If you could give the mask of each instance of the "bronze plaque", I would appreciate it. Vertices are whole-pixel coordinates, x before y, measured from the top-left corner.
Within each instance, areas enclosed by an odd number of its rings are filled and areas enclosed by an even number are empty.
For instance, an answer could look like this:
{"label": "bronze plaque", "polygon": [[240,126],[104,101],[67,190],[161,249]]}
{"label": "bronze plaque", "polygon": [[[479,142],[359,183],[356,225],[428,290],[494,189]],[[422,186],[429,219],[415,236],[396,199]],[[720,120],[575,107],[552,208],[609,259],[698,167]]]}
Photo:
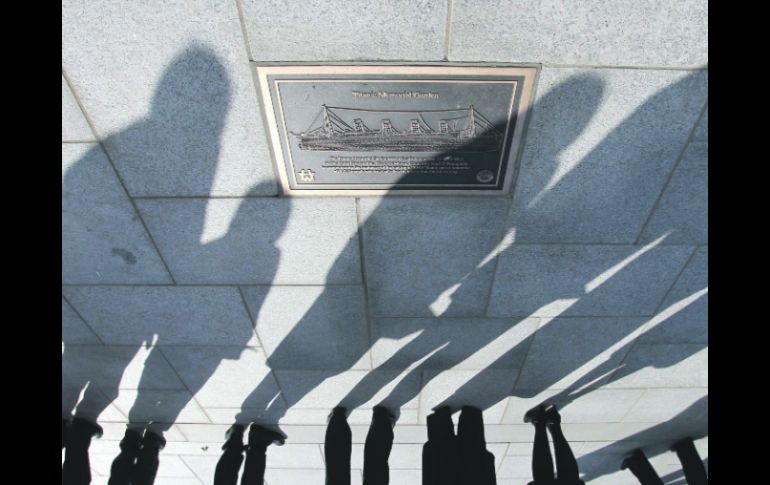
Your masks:
{"label": "bronze plaque", "polygon": [[256,71],[275,164],[286,195],[320,195],[443,194],[498,195],[508,193],[513,181],[525,123],[537,71],[535,67],[426,66],[341,65],[331,66],[305,65],[256,65]]}

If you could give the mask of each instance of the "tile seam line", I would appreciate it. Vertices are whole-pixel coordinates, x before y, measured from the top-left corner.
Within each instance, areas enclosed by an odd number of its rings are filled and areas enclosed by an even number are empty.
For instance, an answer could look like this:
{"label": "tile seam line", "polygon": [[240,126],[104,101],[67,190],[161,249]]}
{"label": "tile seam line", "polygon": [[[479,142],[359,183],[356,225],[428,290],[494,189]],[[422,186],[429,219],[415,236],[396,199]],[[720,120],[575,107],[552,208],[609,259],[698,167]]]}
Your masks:
{"label": "tile seam line", "polygon": [[363,227],[361,217],[360,198],[354,198],[356,221],[356,233],[358,241],[359,258],[360,274],[362,281],[364,296],[365,315],[367,327],[367,334],[369,345],[367,351],[370,369],[374,369],[374,362],[372,350],[374,346],[373,335],[374,316],[370,306],[370,301],[364,251],[365,244],[364,240]]}
{"label": "tile seam line", "polygon": [[677,170],[681,164],[685,154],[693,141],[694,135],[697,130],[700,121],[708,105],[708,96],[695,120],[688,136],[677,157],[673,166],[659,192],[650,211],[647,216],[635,240],[636,245],[640,244],[647,228],[655,214],[666,191]]}
{"label": "tile seam line", "polygon": [[[66,303],[80,319],[88,329],[97,339],[102,345],[107,345],[104,341],[95,331],[82,315],[62,292],[62,298]],[[65,343],[65,349],[67,346],[78,345],[76,344],[69,344]],[[97,344],[91,344],[95,346]]]}
{"label": "tile seam line", "polygon": [[[486,295],[486,302],[482,314],[488,316],[495,285],[496,279],[498,272],[499,261],[501,257],[513,244],[507,248],[497,253],[494,257],[492,269],[492,275]],[[506,205],[503,216],[500,221],[501,228],[498,239],[499,240],[498,245],[493,248],[493,252],[502,243],[509,229],[507,226],[511,212],[513,209],[513,201],[512,196],[504,198]]]}
{"label": "tile seam line", "polygon": [[114,162],[103,141],[103,139],[85,108],[78,94],[74,89],[64,69],[62,69],[62,75],[67,83],[73,96],[82,112],[84,117],[92,132],[97,139],[97,142],[102,150],[125,195],[128,199],[136,215],[142,226],[149,241],[153,247],[159,259],[163,265],[172,284],[177,284],[160,250],[148,228],[136,203],[131,197],[129,192],[122,177],[116,168]]}
{"label": "tile seam line", "polygon": [[626,422],[625,419],[638,404],[642,399],[643,397],[647,395],[647,389],[644,389],[635,400],[632,405],[628,407],[621,417],[619,421],[620,422]]}
{"label": "tile seam line", "polygon": [[[624,367],[627,358],[636,347],[639,342],[639,339],[645,335],[652,324],[652,320],[655,315],[659,314],[662,307],[668,296],[679,280],[687,267],[697,252],[697,249],[693,247],[690,255],[680,269],[677,275],[673,280],[672,283],[661,299],[652,317],[640,327],[637,335],[631,342],[628,349],[616,367],[609,376],[606,382],[606,386],[612,383],[620,369]],[[704,345],[702,344],[691,344],[694,345]],[[681,345],[688,345],[686,344],[678,344]]]}
{"label": "tile seam line", "polygon": [[[160,345],[157,345],[153,348],[158,351],[161,357],[166,363],[173,372],[179,381],[184,387],[190,395],[191,399],[199,408],[202,412],[205,417],[209,420],[209,423],[213,424],[213,421],[206,410],[197,399],[194,393],[190,390],[188,386],[181,377],[181,376],[175,367],[171,363],[171,362],[165,355]],[[170,424],[175,424],[175,422]]]}
{"label": "tile seam line", "polygon": [[450,46],[451,38],[452,22],[453,4],[453,0],[447,0],[447,12],[445,29],[444,44],[444,60],[448,62],[450,55]]}
{"label": "tile seam line", "polygon": [[253,61],[253,56],[251,51],[249,38],[248,35],[248,31],[245,24],[245,20],[243,12],[243,8],[241,4],[241,0],[233,0],[236,6],[237,11],[238,15],[239,23],[245,47],[247,58],[247,63]]}
{"label": "tile seam line", "polygon": [[186,466],[192,471],[193,475],[194,476],[198,479],[201,484],[205,483],[198,475],[192,467],[190,467],[186,460],[185,461],[184,457],[198,457],[203,455],[192,455],[181,454],[175,456],[179,456],[180,460],[182,460],[185,465]]}
{"label": "tile seam line", "polygon": [[[285,394],[272,368],[268,363],[268,357],[266,348],[263,346],[257,330],[257,322],[252,313],[243,293],[241,286],[238,286],[237,288],[251,325],[256,338],[265,360],[265,364],[269,370],[269,374],[273,380],[278,390],[281,397],[281,403],[283,401],[285,410],[288,411],[288,404],[286,401]],[[244,409],[243,405],[238,409]],[[236,407],[231,409],[237,409]]]}

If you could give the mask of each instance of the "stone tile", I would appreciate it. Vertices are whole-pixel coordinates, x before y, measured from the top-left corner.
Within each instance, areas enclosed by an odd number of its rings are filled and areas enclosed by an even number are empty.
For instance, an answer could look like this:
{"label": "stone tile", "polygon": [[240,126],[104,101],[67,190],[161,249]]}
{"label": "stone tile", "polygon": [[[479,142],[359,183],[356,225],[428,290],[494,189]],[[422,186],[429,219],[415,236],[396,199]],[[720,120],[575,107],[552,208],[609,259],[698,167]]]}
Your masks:
{"label": "stone tile", "polygon": [[[260,407],[234,408],[223,408],[205,407],[205,411],[213,424],[225,424],[230,425],[235,422],[244,423],[257,422],[265,424],[278,424],[282,417],[287,412],[282,401],[279,396],[267,409],[265,406]],[[316,420],[314,423],[320,422]]]}
{"label": "stone tile", "polygon": [[[280,419],[280,424],[297,425],[316,425],[320,423],[325,423],[330,413],[330,409],[301,409],[296,407],[287,411],[285,415]],[[350,425],[369,425],[372,418],[372,408],[357,408],[350,411],[347,420]],[[397,425],[409,424],[414,425],[418,424],[418,409],[401,408],[398,412]],[[211,410],[206,409],[210,416],[214,419],[211,415]]]}
{"label": "stone tile", "polygon": [[139,200],[137,204],[149,229],[177,282],[191,284],[300,284],[361,283],[361,273],[359,260],[355,205],[353,199],[189,199]]}
{"label": "stone tile", "polygon": [[698,117],[707,95],[707,74],[703,72],[611,69],[546,69],[542,71],[513,197],[513,207],[509,218],[517,243],[633,243],[641,230]]}
{"label": "stone tile", "polygon": [[[566,423],[561,426],[565,436],[570,442],[575,441],[617,441],[625,439],[632,435],[646,431],[650,427],[650,423],[628,423],[622,422],[620,423]],[[527,425],[531,428],[533,426]]]}
{"label": "stone tile", "polygon": [[178,423],[177,426],[189,442],[195,443],[210,444],[210,448],[213,446],[221,447],[225,440],[225,434],[231,425],[229,424],[216,424],[194,423]]}
{"label": "stone tile", "polygon": [[393,0],[383,3],[362,3],[334,0],[323,2],[312,2],[287,9],[285,4],[277,0],[263,1],[245,0],[243,4],[243,13],[253,60],[264,61],[353,60],[442,60],[444,56],[444,45],[446,26],[447,6],[445,2],[426,0]]}
{"label": "stone tile", "polygon": [[656,324],[645,332],[640,338],[640,342],[649,343],[708,343],[708,247],[698,248],[689,262],[661,305],[661,311],[655,318]]}
{"label": "stone tile", "polygon": [[372,356],[374,366],[386,369],[404,369],[419,362],[422,369],[456,369],[517,368],[521,366],[530,339],[540,322],[535,318],[521,320],[509,319],[427,319],[410,319],[390,318],[374,320],[372,328],[373,338]]}
{"label": "stone tile", "polygon": [[273,468],[296,469],[325,469],[324,461],[318,444],[293,444],[287,443],[282,446],[271,447],[268,451],[268,467]]}
{"label": "stone tile", "polygon": [[507,369],[465,370],[424,371],[422,389],[420,396],[420,422],[425,423],[428,415],[436,408],[442,405],[447,405],[456,410],[453,414],[456,423],[459,418],[459,409],[465,405],[478,407],[482,409],[485,424],[499,424],[502,419],[507,397],[511,395],[514,385],[519,374],[520,368]]}
{"label": "stone tile", "polygon": [[561,414],[563,423],[606,423],[619,422],[641,397],[644,391],[640,389],[595,389],[574,399],[568,395],[554,397],[554,389],[539,394],[535,399],[523,399],[511,398],[502,422],[513,424],[523,423],[523,417],[527,410],[543,402],[554,403]]}
{"label": "stone tile", "polygon": [[[511,455],[503,457],[502,464],[497,473],[497,478],[517,478],[523,480],[527,479],[531,480],[532,476],[532,460],[531,456],[509,456]],[[519,485],[526,482],[521,481]]]}
{"label": "stone tile", "polygon": [[264,352],[259,348],[230,347],[222,346],[167,346],[160,349],[186,386],[195,396],[199,404],[204,407],[225,408],[237,408],[244,407],[266,409],[280,391],[266,363]]}
{"label": "stone tile", "polygon": [[[116,456],[119,449],[119,442],[124,436],[127,426],[127,422],[109,422],[99,421],[99,425],[103,428],[104,434],[101,439],[92,441],[91,449],[95,452],[114,454]],[[167,424],[161,427],[169,429],[162,430],[163,436],[167,439],[168,443],[186,441],[186,437],[182,435],[177,425],[173,425],[169,428]],[[129,425],[132,428],[145,428],[147,423],[136,422]]]}
{"label": "stone tile", "polygon": [[324,370],[340,370],[370,368],[371,362],[367,352],[369,348],[369,336],[363,287],[357,286],[290,286],[284,287],[274,286],[269,288],[261,287],[242,287],[243,295],[251,314],[256,320],[255,326],[260,340],[269,358],[269,365],[275,370],[303,369]]}
{"label": "stone tile", "polygon": [[91,331],[83,320],[79,317],[68,303],[62,297],[62,308],[61,306],[62,317],[61,321],[62,325],[62,342],[66,344],[99,344],[100,342],[97,336]]}
{"label": "stone tile", "polygon": [[555,318],[541,326],[536,335],[516,385],[516,395],[530,396],[548,388],[563,389],[580,381],[590,371],[592,376],[591,387],[598,387],[608,379],[608,372],[620,364],[628,349],[624,339],[630,341],[633,334],[642,324],[644,320],[637,318]]}
{"label": "stone tile", "polygon": [[627,354],[623,366],[614,373],[608,387],[642,388],[659,387],[697,387],[708,388],[708,346],[704,344],[644,344],[638,343]]}
{"label": "stone tile", "polygon": [[104,153],[98,144],[62,144],[62,280],[63,284],[158,283],[171,283],[171,280]]}
{"label": "stone tile", "polygon": [[213,485],[213,479],[215,475],[216,466],[220,456],[208,455],[204,455],[190,456],[185,455],[179,457],[201,481],[206,485]]}
{"label": "stone tile", "polygon": [[377,316],[482,316],[485,308],[493,273],[490,256],[503,237],[501,224],[506,208],[506,199],[435,198],[431,199],[403,198],[382,198],[360,200],[362,210],[365,265],[372,313]]}
{"label": "stone tile", "polygon": [[413,485],[421,483],[422,478],[422,474],[421,470],[390,470],[390,485]]}
{"label": "stone tile", "polygon": [[118,409],[129,417],[131,422],[143,422],[152,421],[162,423],[208,423],[209,419],[193,399],[189,391],[167,390],[122,390],[114,402]]}
{"label": "stone tile", "polygon": [[693,141],[708,141],[708,107],[707,107],[701,118],[697,126],[693,135]]}
{"label": "stone tile", "polygon": [[134,3],[120,6],[109,1],[88,2],[87,8],[81,1],[69,0],[62,4],[62,66],[122,176],[132,196],[239,196],[251,191],[263,195],[276,193],[271,164],[242,32],[235,3],[198,0],[176,4]]}
{"label": "stone tile", "polygon": [[97,287],[67,287],[63,289],[64,296],[73,304],[105,343],[112,344],[138,344],[142,342],[151,343],[156,334],[160,345],[222,345],[253,346],[258,344],[253,328],[237,288],[231,287],[179,287],[147,286],[119,287],[101,286]]}
{"label": "stone tile", "polygon": [[708,243],[708,143],[690,143],[684,153],[681,161],[674,172],[670,180],[641,236],[641,241],[650,242],[665,233],[671,233],[665,238],[665,243],[678,244],[691,244],[695,245]]}
{"label": "stone tile", "polygon": [[659,66],[694,67],[708,63],[708,15],[707,2],[700,0],[690,0],[674,3],[658,0],[643,4],[633,3],[593,2],[570,5],[558,0],[548,0],[534,4],[521,0],[502,0],[479,8],[478,4],[470,0],[453,1],[450,52],[449,60],[478,61],[539,62],[561,64]]}
{"label": "stone tile", "polygon": [[392,409],[402,408],[415,410],[418,406],[418,395],[420,391],[420,377],[418,373],[403,374],[397,371],[376,370],[372,371],[348,371],[335,374],[327,371],[273,370],[289,406],[298,409],[327,409],[326,415],[334,406],[341,405],[351,410],[358,408],[370,409],[377,405],[382,405]]}
{"label": "stone tile", "polygon": [[71,387],[67,384],[63,382],[62,391],[62,416],[66,417],[75,416],[87,419],[100,424],[107,422],[118,422],[123,423],[127,422],[127,417],[111,404],[112,399],[108,398],[96,385],[89,385],[84,393],[83,388]]}
{"label": "stone tile", "polygon": [[500,258],[489,307],[489,315],[498,317],[522,315],[541,316],[629,316],[652,315],[663,297],[692,253],[693,248],[678,246],[650,246],[631,246],[535,245],[513,246]]}
{"label": "stone tile", "polygon": [[88,382],[112,393],[118,389],[184,389],[184,386],[162,356],[153,348],[130,346],[96,345],[68,345],[62,357],[62,383],[71,383],[76,386]]}
{"label": "stone tile", "polygon": [[92,132],[88,123],[63,75],[62,78],[62,141],[95,141],[96,139]]}
{"label": "stone tile", "polygon": [[294,485],[320,484],[325,482],[325,470],[319,469],[281,469],[268,467],[265,471],[265,481],[267,484]]}

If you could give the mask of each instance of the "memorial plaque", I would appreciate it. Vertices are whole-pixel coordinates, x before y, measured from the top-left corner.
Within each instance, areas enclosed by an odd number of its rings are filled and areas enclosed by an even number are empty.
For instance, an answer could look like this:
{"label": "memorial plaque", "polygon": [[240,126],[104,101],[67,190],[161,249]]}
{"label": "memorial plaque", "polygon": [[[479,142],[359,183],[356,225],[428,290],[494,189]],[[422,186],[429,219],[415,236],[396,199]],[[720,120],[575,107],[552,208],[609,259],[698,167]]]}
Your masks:
{"label": "memorial plaque", "polygon": [[427,66],[363,66],[257,65],[256,70],[275,163],[284,193],[290,195],[466,194],[477,195],[498,195],[508,193],[512,184],[537,69],[529,67]]}

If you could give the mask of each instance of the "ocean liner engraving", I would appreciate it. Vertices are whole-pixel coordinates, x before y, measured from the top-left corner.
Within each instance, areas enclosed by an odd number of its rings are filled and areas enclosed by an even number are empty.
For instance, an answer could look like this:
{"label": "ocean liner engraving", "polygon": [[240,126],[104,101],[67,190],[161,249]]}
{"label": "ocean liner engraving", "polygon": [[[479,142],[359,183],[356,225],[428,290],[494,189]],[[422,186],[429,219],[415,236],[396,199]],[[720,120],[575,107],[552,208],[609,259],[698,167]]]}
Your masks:
{"label": "ocean liner engraving", "polygon": [[[471,105],[462,109],[427,110],[415,111],[393,110],[370,110],[340,107],[333,107],[323,104],[321,109],[306,131],[299,133],[290,132],[296,138],[300,149],[312,151],[388,151],[392,152],[449,151],[484,152],[498,151],[501,147],[504,135]],[[379,115],[381,122],[379,129],[372,129],[365,124],[361,117],[354,117],[350,124],[337,112],[344,112],[347,116],[352,112],[366,112],[368,116]],[[394,117],[410,120],[408,126],[403,129],[397,129],[390,119]],[[428,124],[423,115],[439,116],[436,128]]]}

